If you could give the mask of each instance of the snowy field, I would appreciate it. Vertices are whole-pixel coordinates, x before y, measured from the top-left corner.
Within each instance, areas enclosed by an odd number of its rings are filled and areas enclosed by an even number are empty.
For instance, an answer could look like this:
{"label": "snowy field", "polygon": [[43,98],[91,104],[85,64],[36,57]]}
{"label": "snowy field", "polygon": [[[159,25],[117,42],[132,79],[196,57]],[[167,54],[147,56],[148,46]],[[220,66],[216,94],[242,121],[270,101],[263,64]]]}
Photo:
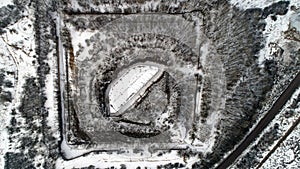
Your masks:
{"label": "snowy field", "polygon": [[112,83],[109,92],[110,113],[116,113],[119,111],[123,111],[121,110],[125,107],[131,106],[132,105],[128,102],[134,103],[135,101],[141,97],[137,96],[136,98],[136,95],[143,95],[142,91],[141,90],[146,87],[150,80],[159,72],[159,68],[158,68],[154,66],[140,65],[135,65],[137,66],[132,67],[126,72],[119,77],[116,81]]}

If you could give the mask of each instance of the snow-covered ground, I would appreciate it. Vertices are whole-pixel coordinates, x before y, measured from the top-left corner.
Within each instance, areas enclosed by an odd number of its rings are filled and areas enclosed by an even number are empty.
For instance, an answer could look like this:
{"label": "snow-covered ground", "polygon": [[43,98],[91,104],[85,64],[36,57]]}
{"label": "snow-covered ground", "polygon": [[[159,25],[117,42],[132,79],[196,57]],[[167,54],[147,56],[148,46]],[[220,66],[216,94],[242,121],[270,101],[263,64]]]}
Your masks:
{"label": "snow-covered ground", "polygon": [[141,158],[138,154],[138,156],[135,154],[124,156],[121,159],[119,154],[114,153],[107,155],[109,154],[91,154],[87,156],[83,157],[80,157],[70,161],[65,161],[62,159],[58,159],[57,162],[56,169],[70,169],[74,167],[86,167],[92,165],[96,167],[103,168],[107,168],[114,167],[118,169],[122,167],[122,165],[125,165],[128,169],[140,167],[143,168],[157,168],[158,165],[165,165],[171,163],[177,163],[177,162],[185,165],[186,163],[186,168],[191,168],[192,164],[199,160],[197,157],[188,158],[188,159],[179,158],[176,151],[171,152],[163,155],[159,157],[155,156],[148,158]]}
{"label": "snow-covered ground", "polygon": [[133,67],[125,73],[119,77],[117,81],[113,82],[109,92],[110,109],[110,113],[115,113],[122,110],[124,106],[126,107],[131,106],[128,102],[134,103],[139,97],[134,97],[137,95],[143,95],[143,93],[140,93],[142,88],[159,72],[159,68],[154,66],[140,65],[138,65]]}
{"label": "snow-covered ground", "polygon": [[[288,10],[287,14],[282,16],[278,15],[275,17],[277,17],[276,21],[272,20],[271,17],[267,17],[265,20],[267,24],[264,32],[263,33],[266,38],[266,43],[265,48],[260,51],[259,58],[259,64],[262,64],[264,60],[269,59],[273,59],[271,55],[273,51],[271,45],[268,44],[272,43],[276,43],[280,46],[285,46],[285,44],[287,40],[283,38],[283,32],[288,30],[290,21],[290,18],[297,16],[298,16],[299,19],[299,14],[292,10]],[[230,3],[235,6],[242,9],[257,8],[263,8],[268,6],[272,4],[273,3],[281,1],[279,0],[246,0],[242,1],[238,0],[231,0]],[[297,9],[298,8],[300,7],[300,1],[298,0],[290,0],[290,6],[294,5]],[[296,22],[294,22],[289,26],[295,27],[297,28],[300,33],[300,23],[298,26]]]}
{"label": "snow-covered ground", "polygon": [[[58,85],[56,84],[58,67],[57,64],[57,59],[55,58],[53,59],[49,59],[47,62],[50,68],[50,72],[49,73],[46,77],[46,84],[45,89],[44,91],[47,98],[46,102],[45,103],[45,108],[48,110],[47,125],[52,128],[51,129],[55,135],[56,138],[59,138],[60,131],[58,117],[58,111],[57,113],[58,107],[58,102],[56,93],[58,90]],[[48,54],[48,58],[53,58],[54,54],[53,55],[53,51],[52,51]]]}
{"label": "snow-covered ground", "polygon": [[0,8],[7,5],[13,5],[13,0],[0,0]]}
{"label": "snow-covered ground", "polygon": [[[242,9],[257,8],[263,8],[268,6],[272,4],[283,0],[246,0],[240,1],[242,0],[230,0],[230,3],[235,6]],[[299,5],[300,3],[298,0],[290,0],[290,4]]]}
{"label": "snow-covered ground", "polygon": [[[34,35],[33,26],[34,18],[33,11],[29,10],[25,10],[25,16],[17,22],[11,25],[6,28],[6,32],[0,36],[0,68],[2,71],[13,72],[13,74],[7,74],[5,80],[12,82],[14,88],[4,88],[4,91],[10,91],[13,97],[11,102],[5,102],[4,104],[0,104],[0,164],[0,168],[4,168],[4,158],[5,153],[9,151],[11,152],[18,151],[13,148],[19,143],[12,143],[9,147],[8,136],[8,132],[6,127],[8,126],[11,119],[10,113],[13,109],[17,109],[20,104],[20,101],[22,97],[23,86],[27,77],[36,77],[36,67],[34,63],[37,60],[34,58],[35,52],[35,39]],[[10,4],[10,1],[0,1],[0,6],[4,4]]]}
{"label": "snow-covered ground", "polygon": [[[265,20],[267,23],[265,30],[263,33],[266,38],[266,43],[265,48],[260,51],[259,58],[259,64],[262,64],[264,60],[269,59],[273,59],[269,56],[271,55],[273,51],[272,49],[272,45],[268,45],[271,43],[275,43],[279,45],[280,46],[285,46],[286,41],[287,40],[283,38],[283,32],[288,30],[289,26],[296,27],[300,33],[300,24],[296,25],[295,23],[289,25],[290,21],[290,17],[291,18],[298,16],[299,19],[299,14],[292,10],[289,10],[287,14],[282,16],[279,15],[275,16],[277,17],[276,21],[272,20],[271,17],[266,18]],[[273,3],[281,1],[279,0],[246,0],[244,1],[234,0],[229,1],[235,6],[239,8],[245,9],[252,8],[263,8],[268,6],[272,4]],[[296,0],[291,0],[290,2],[290,6],[293,6],[292,5],[300,7],[300,1]]]}
{"label": "snow-covered ground", "polygon": [[[266,38],[266,44],[264,48],[260,50],[259,57],[259,63],[263,67],[262,63],[266,60],[274,59],[272,56],[273,52],[277,52],[273,45],[269,44],[276,44],[284,49],[285,49],[290,40],[286,39],[284,36],[284,32],[293,27],[300,33],[300,29],[297,29],[300,27],[299,23],[294,21],[299,20],[299,11],[290,10],[291,6],[295,6],[298,10],[300,7],[300,1],[296,0],[291,0],[290,3],[289,9],[286,15],[276,15],[277,20],[272,20],[271,17],[267,17],[265,20],[267,24],[263,34]],[[289,101],[286,105],[284,109],[280,112],[269,126],[265,129],[263,133],[265,133],[271,130],[271,127],[274,127],[275,123],[280,123],[279,131],[280,135],[284,135],[284,134],[289,128],[297,118],[299,116],[294,116],[290,118],[285,118],[283,115],[286,110],[287,105],[292,101]],[[258,8],[263,8],[268,6],[275,2],[279,2],[281,0],[264,0],[266,1],[258,0],[247,0],[243,1],[235,0],[230,0],[231,4],[241,9]],[[245,156],[255,145],[259,144],[259,142],[264,135],[262,133],[259,138],[246,150],[242,156]],[[285,54],[280,58],[275,58],[280,60],[284,62],[288,61],[289,57],[289,51],[285,50]],[[266,150],[262,156],[266,155],[275,145],[278,140],[274,140],[274,144],[270,145],[270,147],[266,147]],[[296,91],[293,97],[299,94],[299,90]],[[268,107],[265,107],[264,110],[267,111]],[[235,164],[231,167],[235,168]],[[253,125],[253,129],[254,127],[257,125]]]}
{"label": "snow-covered ground", "polygon": [[[267,22],[267,26],[264,32],[263,32],[265,37],[267,38],[266,40],[266,44],[264,49],[260,51],[259,58],[259,63],[262,64],[265,60],[270,59],[274,59],[270,57],[273,51],[273,47],[268,44],[272,43],[276,43],[280,46],[284,46],[285,41],[283,38],[283,31],[285,31],[289,28],[288,26],[290,21],[289,18],[293,15],[295,15],[295,11],[289,10],[287,14],[283,16],[277,16],[277,20],[276,21],[272,20],[269,16],[265,21]],[[263,8],[268,6],[275,2],[276,2],[280,1],[272,0],[263,1],[261,0],[252,1],[250,0],[242,1],[232,0],[231,3],[235,6],[242,9],[254,8],[256,7]],[[218,117],[217,113],[216,112],[216,116],[212,116],[209,122],[214,123]],[[291,0],[291,4],[295,5],[300,4],[297,0]],[[103,166],[107,165],[108,167],[112,164],[106,164],[108,163],[103,164],[100,159],[99,163]],[[214,142],[214,140],[209,140],[211,142],[207,143],[207,145],[211,145],[213,144],[208,144]],[[94,156],[95,155],[89,155],[88,154],[87,159],[93,158],[89,156]],[[206,149],[210,149],[212,147],[205,147]],[[116,159],[120,159],[120,157],[115,157]],[[78,50],[80,49],[75,49],[75,53]],[[74,45],[74,41],[72,46],[76,46],[78,45]],[[117,166],[121,163],[117,164],[116,162],[116,166]],[[103,157],[102,157],[98,159],[105,158]],[[81,39],[83,38],[79,38],[77,39]],[[76,158],[75,161],[77,160]]]}
{"label": "snow-covered ground", "polygon": [[[300,151],[299,147],[300,141],[299,135],[300,137],[300,126],[298,123],[298,125],[287,138],[287,139],[282,142],[279,148],[276,149],[276,150],[267,160],[262,166],[263,169],[279,168],[292,169],[300,168]],[[300,113],[300,111],[297,112]]]}
{"label": "snow-covered ground", "polygon": [[[6,152],[16,152],[14,148],[18,143],[9,144],[8,139],[8,132],[6,128],[9,124],[11,118],[10,113],[14,108],[17,109],[23,96],[23,87],[26,78],[37,76],[36,70],[35,45],[35,39],[33,27],[34,23],[34,13],[30,10],[25,10],[25,16],[17,22],[11,25],[6,28],[7,32],[0,36],[0,69],[12,72],[15,74],[8,74],[4,79],[13,83],[12,88],[4,88],[3,90],[11,93],[13,97],[12,103],[6,102],[0,105],[0,169],[4,168],[4,156]],[[86,167],[86,163],[100,168],[114,166],[118,168],[125,164],[127,168],[141,167],[156,168],[159,160],[160,165],[177,162],[190,165],[199,160],[198,158],[194,157],[187,159],[179,158],[175,150],[160,157],[140,158],[135,154],[130,157],[120,157],[120,155],[113,153],[111,155],[103,154],[92,154],[69,161],[64,161],[62,158],[57,161],[57,168]],[[282,37],[283,31],[287,30],[291,18],[299,16],[293,10],[289,10],[287,14],[283,16],[278,16],[276,21],[272,20],[270,17],[266,18],[267,26],[264,35],[267,39],[266,46],[260,53],[259,58],[260,64],[266,59],[271,59],[270,54],[272,51],[272,46],[269,46],[270,43],[276,43],[280,46],[284,46],[285,41]],[[45,107],[49,110],[48,125],[52,127],[52,130],[57,131],[57,138],[59,133],[57,106],[55,95],[56,89],[55,78],[57,73],[56,60],[47,61],[51,71],[47,76],[45,92],[47,99]],[[299,125],[296,130],[290,135],[280,148],[278,148],[262,167],[267,168],[271,168],[275,165],[277,166],[282,161],[288,162],[294,159],[289,168],[299,168],[299,155],[295,154],[289,143],[290,140],[297,141],[299,134]],[[235,6],[242,9],[257,7],[262,8],[281,0],[231,0],[230,2]],[[80,50],[77,45],[82,42],[82,38],[91,37],[94,33],[85,33],[84,35],[79,32],[77,37],[75,30],[72,34],[72,41],[74,48],[74,53]],[[277,116],[274,123],[280,121],[281,129],[282,133],[288,129],[295,119],[285,119],[281,116]],[[13,4],[12,0],[0,0],[0,7]],[[300,31],[300,26],[299,22],[294,22],[290,25]],[[291,4],[300,7],[300,0],[290,0]],[[154,1],[145,4],[143,8],[150,8],[150,6],[157,3]],[[45,160],[40,156],[36,156],[36,163]],[[282,158],[283,152],[289,155]],[[211,124],[215,118],[219,117],[211,117]],[[49,53],[49,56],[53,56],[53,53]]]}
{"label": "snow-covered ground", "polygon": [[[291,107],[294,103],[300,96],[300,88],[298,88],[294,93],[291,98],[286,104],[280,112],[272,121],[263,131],[256,140],[257,141],[253,142],[241,156],[241,158],[235,162],[232,166],[232,168],[239,168],[235,165],[241,162],[241,161],[248,157],[247,154],[250,153],[255,154],[256,160],[261,161],[262,161],[265,156],[273,149],[275,148],[277,143],[278,143],[282,136],[284,136],[288,131],[296,122],[300,117],[300,109],[299,102],[295,109],[295,107]],[[277,138],[274,138],[274,140],[268,140],[273,143],[270,145],[264,142],[264,138],[266,133],[275,132],[273,128],[279,128],[277,129],[276,130],[277,134]],[[291,115],[287,116],[289,110],[294,112]],[[284,159],[287,154],[282,153],[281,155]],[[285,148],[284,147],[280,147],[283,145],[279,145],[281,146],[277,149],[281,149],[277,151],[282,151],[280,150]],[[263,145],[263,150],[260,149],[261,145]],[[279,127],[274,127],[274,126],[278,126]]]}

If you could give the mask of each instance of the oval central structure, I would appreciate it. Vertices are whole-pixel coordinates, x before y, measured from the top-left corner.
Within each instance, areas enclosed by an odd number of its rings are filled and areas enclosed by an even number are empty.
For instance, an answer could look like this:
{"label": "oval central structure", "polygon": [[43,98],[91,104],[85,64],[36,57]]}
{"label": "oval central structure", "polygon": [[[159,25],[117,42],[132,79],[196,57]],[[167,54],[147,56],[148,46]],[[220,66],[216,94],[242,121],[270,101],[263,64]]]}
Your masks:
{"label": "oval central structure", "polygon": [[163,71],[157,66],[149,65],[143,65],[135,65],[128,68],[111,83],[108,89],[109,107],[110,115],[113,116],[121,114],[123,112],[136,102],[142,98],[149,87],[161,76]]}

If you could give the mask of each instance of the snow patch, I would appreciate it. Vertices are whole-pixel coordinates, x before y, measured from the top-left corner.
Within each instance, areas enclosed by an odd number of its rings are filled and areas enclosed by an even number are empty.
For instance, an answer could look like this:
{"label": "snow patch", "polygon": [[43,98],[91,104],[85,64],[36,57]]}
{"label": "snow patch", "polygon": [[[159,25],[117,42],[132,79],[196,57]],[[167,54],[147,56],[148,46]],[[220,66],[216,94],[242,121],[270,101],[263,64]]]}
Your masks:
{"label": "snow patch", "polygon": [[[48,62],[49,68],[50,66],[50,71],[48,75],[46,76],[45,91],[44,91],[46,95],[47,99],[45,103],[45,108],[48,109],[47,125],[52,128],[53,132],[54,131],[59,135],[58,116],[58,111],[57,113],[58,108],[58,104],[56,99],[54,98],[56,97],[55,80],[56,72],[55,61],[54,61],[50,59]],[[53,58],[53,52],[52,52],[48,55],[49,57],[47,58]]]}
{"label": "snow patch", "polygon": [[[287,41],[283,38],[283,32],[288,30],[290,22],[290,18],[295,15],[295,11],[289,10],[286,15],[280,16],[282,15],[278,15],[276,21],[273,20],[269,17],[265,19],[265,20],[267,24],[264,32],[263,33],[263,34],[266,38],[266,44],[264,49],[260,50],[258,61],[259,65],[264,66],[262,65],[265,60],[268,60],[273,59],[271,55],[272,50],[272,46],[270,46],[270,43],[275,43],[279,45],[279,46],[283,46],[285,45]],[[300,8],[300,2],[291,2],[289,6],[297,4]]]}
{"label": "snow patch", "polygon": [[[230,0],[230,2],[232,5],[237,7],[241,9],[258,8],[264,8],[280,1],[283,1],[281,0],[242,0],[244,1],[238,0]],[[290,3],[296,5],[300,6],[300,2],[297,0],[290,0]]]}
{"label": "snow patch", "polygon": [[[1,129],[5,129],[1,127],[3,126],[0,126],[0,141],[1,142],[0,147],[0,167],[1,169],[4,168],[4,161],[5,163],[4,156],[5,154],[8,150],[8,143],[9,143],[7,138],[9,137],[8,132],[7,134],[7,130],[1,130]],[[2,122],[0,122],[0,125],[1,125]],[[0,119],[1,121],[1,116]]]}
{"label": "snow patch", "polygon": [[122,107],[128,107],[138,99],[140,98],[139,96],[135,97],[137,95],[141,94],[142,88],[143,88],[151,81],[153,81],[153,77],[158,74],[159,70],[159,68],[154,66],[142,65],[138,65],[133,67],[125,73],[120,77],[119,77],[118,81],[112,83],[111,86],[109,93],[110,111],[110,113],[116,113],[120,110],[121,112]]}
{"label": "snow patch", "polygon": [[184,161],[184,159],[177,156],[177,151],[171,151],[171,152],[163,155],[159,157],[157,156],[153,156],[145,158],[141,158],[138,154],[132,154],[124,156],[121,155],[116,153],[106,154],[90,154],[83,157],[79,157],[75,159],[67,161],[65,161],[62,159],[58,159],[56,163],[56,169],[70,169],[74,167],[87,167],[91,165],[102,168],[109,168],[113,166],[116,168],[122,168],[120,167],[125,164],[126,168],[137,168],[138,166],[142,168],[157,168],[157,165],[163,165],[171,163],[179,163],[186,164],[188,169],[189,168],[193,167],[191,165],[200,160],[196,157],[192,157]]}
{"label": "snow patch", "polygon": [[95,33],[91,31],[88,30],[84,31],[80,31],[74,30],[76,29],[72,26],[70,25],[69,24],[68,29],[70,29],[70,32],[72,36],[72,45],[74,50],[74,54],[75,54],[80,51],[79,46],[83,46],[86,44],[84,44],[86,39],[90,39]]}
{"label": "snow patch", "polygon": [[293,28],[295,28],[300,34],[300,10],[298,10],[298,13],[295,13],[291,15],[290,22],[290,27]]}
{"label": "snow patch", "polygon": [[[36,76],[36,67],[33,62],[37,60],[33,57],[35,54],[35,41],[33,27],[33,18],[28,16],[29,17],[24,17],[14,24],[7,27],[6,29],[6,33],[0,36],[0,69],[11,73],[6,75],[5,80],[12,82],[12,87],[4,87],[3,90],[11,93],[13,97],[11,102],[0,103],[0,107],[0,168],[4,168],[4,160],[3,158],[7,151],[19,152],[13,147],[17,147],[19,143],[12,143],[9,146],[9,136],[6,128],[9,124],[11,117],[10,113],[11,113],[13,109],[17,109],[21,102],[20,102],[23,97],[23,87],[25,83],[25,79]],[[0,6],[4,4],[10,4],[12,1],[1,1]],[[20,132],[24,134],[25,133],[24,129],[20,128]],[[34,11],[28,11],[29,13]],[[34,16],[33,14],[29,16]]]}
{"label": "snow patch", "polygon": [[0,8],[4,6],[11,5],[13,5],[13,1],[11,0],[1,0],[0,3]]}

